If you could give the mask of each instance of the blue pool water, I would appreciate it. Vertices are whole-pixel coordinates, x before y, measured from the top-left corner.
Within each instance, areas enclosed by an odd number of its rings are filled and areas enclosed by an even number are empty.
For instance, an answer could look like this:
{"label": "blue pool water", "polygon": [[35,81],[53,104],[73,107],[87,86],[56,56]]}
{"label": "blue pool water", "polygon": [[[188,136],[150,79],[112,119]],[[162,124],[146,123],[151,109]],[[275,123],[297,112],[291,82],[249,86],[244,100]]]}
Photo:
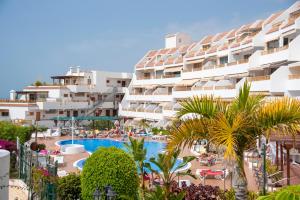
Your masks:
{"label": "blue pool water", "polygon": [[[84,145],[86,151],[92,153],[98,149],[100,147],[116,147],[124,150],[127,151],[126,146],[125,148],[124,142],[120,141],[113,140],[107,139],[76,139],[75,141],[74,139],[74,144],[79,144]],[[166,145],[165,143],[159,142],[149,141],[145,141],[144,145],[147,150],[146,160],[147,159],[148,160],[152,157],[156,157],[158,153],[162,153],[163,152]],[[81,170],[85,162],[85,159],[78,161],[76,165]],[[72,140],[63,140],[65,141],[61,141],[57,144],[61,145],[72,144]],[[181,160],[177,160],[176,165],[177,166],[182,162]],[[155,165],[150,164],[153,169],[158,170]]]}

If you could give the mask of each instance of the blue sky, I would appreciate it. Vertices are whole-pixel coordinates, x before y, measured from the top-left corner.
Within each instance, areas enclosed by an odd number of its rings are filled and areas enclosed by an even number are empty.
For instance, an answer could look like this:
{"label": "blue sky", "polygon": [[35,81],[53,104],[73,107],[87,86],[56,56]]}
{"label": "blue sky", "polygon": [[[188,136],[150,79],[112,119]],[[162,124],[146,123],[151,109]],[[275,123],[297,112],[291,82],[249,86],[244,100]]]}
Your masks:
{"label": "blue sky", "polygon": [[93,0],[12,0],[0,0],[0,66],[1,70],[0,91],[0,97],[7,97],[10,89],[21,89],[36,80],[50,81],[50,75],[63,75],[71,65],[78,65],[86,69],[91,69],[132,72],[134,66],[147,50],[152,49],[162,48],[164,44],[164,35],[178,31],[190,33],[194,40],[199,40],[203,35],[225,31],[245,23],[251,22],[257,19],[266,18],[269,14],[288,7],[293,4],[294,0],[211,0],[207,1],[201,0],[191,0],[187,1],[177,0],[152,1],[140,0],[120,1],[112,0],[107,1]]}

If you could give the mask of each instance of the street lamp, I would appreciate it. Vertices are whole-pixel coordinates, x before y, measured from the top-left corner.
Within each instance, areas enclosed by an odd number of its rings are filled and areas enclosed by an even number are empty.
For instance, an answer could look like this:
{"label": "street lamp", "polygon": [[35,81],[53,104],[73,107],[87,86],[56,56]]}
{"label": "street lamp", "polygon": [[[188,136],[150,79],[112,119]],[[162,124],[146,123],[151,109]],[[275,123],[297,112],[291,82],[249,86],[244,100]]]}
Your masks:
{"label": "street lamp", "polygon": [[107,186],[106,189],[106,199],[109,200],[114,200],[115,199],[117,195],[116,194],[113,190],[111,186]]}
{"label": "street lamp", "polygon": [[97,187],[94,193],[93,194],[94,200],[101,200],[102,196],[102,194],[98,187]]}
{"label": "street lamp", "polygon": [[266,183],[267,179],[266,172],[266,144],[263,144],[262,147],[261,154],[263,157],[263,195],[266,195]]}
{"label": "street lamp", "polygon": [[226,173],[225,175],[226,171],[226,168],[224,168],[222,169],[223,173],[223,177],[224,181],[223,179],[224,183],[223,182],[224,185],[224,192],[226,188],[225,183]]}

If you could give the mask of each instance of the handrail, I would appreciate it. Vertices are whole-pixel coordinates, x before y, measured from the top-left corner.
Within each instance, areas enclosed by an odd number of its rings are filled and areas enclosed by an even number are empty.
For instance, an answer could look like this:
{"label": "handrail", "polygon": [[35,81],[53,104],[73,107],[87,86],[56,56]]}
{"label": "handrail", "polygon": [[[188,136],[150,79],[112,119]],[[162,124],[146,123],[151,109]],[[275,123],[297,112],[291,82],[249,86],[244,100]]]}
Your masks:
{"label": "handrail", "polygon": [[275,48],[274,48],[267,50],[261,52],[261,55],[266,55],[270,54],[284,50],[288,49],[289,45],[286,45],[281,47]]}
{"label": "handrail", "polygon": [[283,171],[279,171],[277,172],[272,174],[267,177],[270,178],[280,173],[283,173]]}

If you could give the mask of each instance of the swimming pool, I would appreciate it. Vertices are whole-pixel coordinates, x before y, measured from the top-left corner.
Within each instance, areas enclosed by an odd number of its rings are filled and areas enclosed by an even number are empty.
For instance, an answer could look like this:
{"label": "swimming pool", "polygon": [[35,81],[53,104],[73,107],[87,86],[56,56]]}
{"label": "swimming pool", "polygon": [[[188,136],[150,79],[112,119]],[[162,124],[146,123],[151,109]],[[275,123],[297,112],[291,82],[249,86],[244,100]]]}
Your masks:
{"label": "swimming pool", "polygon": [[[126,142],[108,139],[76,139],[75,141],[74,139],[74,144],[80,144],[84,146],[85,150],[89,152],[89,153],[93,153],[95,151],[100,147],[116,147],[124,150],[127,151],[127,150],[124,144]],[[152,141],[145,141],[144,145],[147,150],[146,159],[147,160],[148,160],[152,157],[156,157],[158,153],[162,153],[163,152],[166,145],[165,143]],[[77,161],[74,163],[74,166],[81,170],[82,170],[84,164],[86,159],[82,159]],[[72,140],[62,140],[64,141],[60,141],[56,144],[61,145],[72,144]],[[178,159],[176,163],[176,167],[177,166],[182,162],[182,160]],[[151,164],[151,167],[156,170],[158,170],[155,166]],[[185,167],[180,170],[183,170],[188,168],[191,166],[185,166]]]}

